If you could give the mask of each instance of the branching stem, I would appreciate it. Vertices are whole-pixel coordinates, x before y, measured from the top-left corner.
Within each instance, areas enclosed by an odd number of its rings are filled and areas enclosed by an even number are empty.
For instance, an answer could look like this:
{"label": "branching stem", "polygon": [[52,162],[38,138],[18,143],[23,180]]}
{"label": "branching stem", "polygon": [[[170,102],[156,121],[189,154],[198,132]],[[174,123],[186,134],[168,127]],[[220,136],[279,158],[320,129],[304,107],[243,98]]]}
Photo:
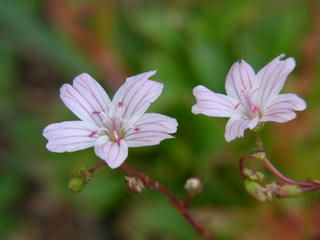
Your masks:
{"label": "branching stem", "polygon": [[[146,186],[151,190],[158,190],[161,192],[170,199],[171,204],[176,208],[185,219],[200,236],[207,240],[215,240],[215,238],[209,234],[206,230],[195,221],[190,214],[187,208],[190,202],[190,199],[188,198],[184,201],[178,199],[165,187],[158,182],[150,178],[146,175],[129,167],[129,166],[125,163],[121,165],[122,170],[134,177],[135,177],[141,180],[145,186]],[[105,161],[101,161],[90,169],[89,171],[92,173],[97,169],[100,167],[105,165]]]}

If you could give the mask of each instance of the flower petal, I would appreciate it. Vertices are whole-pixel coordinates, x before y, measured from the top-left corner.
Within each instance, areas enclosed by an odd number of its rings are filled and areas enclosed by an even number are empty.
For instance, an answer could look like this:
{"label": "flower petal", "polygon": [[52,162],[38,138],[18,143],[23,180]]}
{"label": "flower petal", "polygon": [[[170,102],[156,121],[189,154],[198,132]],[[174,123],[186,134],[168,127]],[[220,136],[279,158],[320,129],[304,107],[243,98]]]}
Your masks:
{"label": "flower petal", "polygon": [[120,145],[114,142],[111,142],[107,136],[103,136],[99,137],[94,145],[95,154],[105,161],[108,165],[109,167],[113,169],[118,167],[124,162],[128,155],[128,147],[125,141],[120,141]]}
{"label": "flower petal", "polygon": [[46,127],[43,132],[43,137],[47,138],[48,142],[46,146],[49,151],[56,152],[71,152],[88,148],[93,146],[96,140],[98,135],[96,136],[90,136],[95,127],[95,126],[89,123],[81,121],[66,121],[64,122],[51,124]]}
{"label": "flower petal", "polygon": [[228,96],[222,94],[218,94],[211,91],[205,87],[200,85],[201,86],[198,86],[193,89],[193,93],[196,98],[197,103],[192,107],[192,113],[197,114],[204,114],[208,116],[223,117],[229,117],[234,116],[238,114],[235,108],[237,104],[234,99],[233,99]]}
{"label": "flower petal", "polygon": [[83,73],[74,78],[73,82],[73,86],[82,96],[88,100],[88,101],[96,111],[101,111],[106,112],[111,101],[106,92],[97,81],[93,79],[90,75],[86,73]]}
{"label": "flower petal", "polygon": [[239,101],[241,100],[241,91],[245,91],[246,92],[252,89],[255,79],[255,73],[251,66],[246,62],[245,63],[244,59],[233,64],[226,78],[226,83],[225,87],[226,89],[227,95]]}
{"label": "flower petal", "polygon": [[290,110],[284,110],[278,109],[280,110],[273,109],[275,110],[270,111],[266,114],[265,115],[260,121],[266,122],[268,121],[272,121],[282,123],[287,122],[294,119],[297,115],[294,111]]}
{"label": "flower petal", "polygon": [[111,102],[107,95],[99,84],[87,74],[82,74],[74,79],[73,86],[69,84],[64,84],[60,89],[60,97],[67,107],[77,116],[84,121],[90,122],[100,127],[103,126],[103,120],[99,114],[93,114],[93,112],[98,111],[105,111],[106,105]]}
{"label": "flower petal", "polygon": [[288,75],[294,69],[295,65],[295,60],[292,58],[288,58],[284,60],[279,60],[286,55],[282,54],[274,59],[257,73],[256,80],[258,83],[258,105],[263,108],[271,98],[273,96],[277,94],[281,91]]}
{"label": "flower petal", "polygon": [[237,117],[233,117],[228,120],[226,127],[225,138],[228,143],[236,138],[238,138],[243,137],[244,133],[245,130],[249,128],[250,129],[251,129],[255,128],[259,120],[257,116],[256,118],[249,120],[251,119],[245,119]]}
{"label": "flower petal", "polygon": [[269,121],[282,122],[280,123],[286,122],[295,118],[297,114],[293,111],[301,111],[305,109],[306,108],[306,104],[304,100],[297,95],[295,94],[281,94],[276,97],[275,97],[266,108],[265,113],[261,121]]}
{"label": "flower petal", "polygon": [[126,141],[129,147],[135,147],[155,145],[160,143],[164,139],[172,138],[174,137],[168,134],[175,133],[177,129],[178,124],[176,119],[161,114],[151,113],[147,113],[142,116],[140,120],[136,122],[134,129],[129,130],[125,138]]}
{"label": "flower petal", "polygon": [[163,85],[164,84],[150,80],[148,78],[155,74],[156,71],[150,71],[131,77],[127,78],[125,82],[116,93],[112,101],[115,106],[121,106],[122,108],[121,113],[123,118],[130,120],[131,123],[135,123],[142,115],[146,111],[150,104],[158,98],[162,91]]}

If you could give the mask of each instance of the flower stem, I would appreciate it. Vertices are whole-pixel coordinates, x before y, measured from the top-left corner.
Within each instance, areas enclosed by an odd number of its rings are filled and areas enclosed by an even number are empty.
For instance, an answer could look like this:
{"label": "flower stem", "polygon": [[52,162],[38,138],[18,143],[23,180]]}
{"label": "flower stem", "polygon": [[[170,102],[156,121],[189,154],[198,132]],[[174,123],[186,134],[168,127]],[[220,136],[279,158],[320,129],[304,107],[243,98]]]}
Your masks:
{"label": "flower stem", "polygon": [[104,161],[100,161],[99,163],[95,165],[91,168],[89,170],[90,173],[93,174],[95,170],[104,165],[106,165],[106,162]]}
{"label": "flower stem", "polygon": [[[265,156],[262,160],[263,164],[272,172],[274,176],[278,178],[280,180],[286,183],[299,185],[300,186],[302,187],[307,186],[314,186],[314,183],[308,182],[302,182],[294,180],[284,176],[280,171],[276,169],[266,156],[266,154],[265,155]],[[256,142],[258,149],[258,151],[262,151],[265,153],[267,152],[265,152],[261,138],[259,133],[256,133]]]}
{"label": "flower stem", "polygon": [[259,151],[260,150],[264,150],[262,142],[261,137],[259,133],[256,133],[256,143]]}
{"label": "flower stem", "polygon": [[[191,199],[187,199],[184,201],[182,201],[178,199],[165,187],[158,182],[150,178],[144,174],[131,168],[126,164],[125,163],[121,165],[122,170],[123,170],[132,176],[137,178],[141,180],[145,186],[146,186],[151,190],[158,190],[168,197],[169,198],[171,203],[180,213],[185,219],[200,236],[207,240],[214,240],[216,239],[212,236],[192,218],[187,209]],[[97,164],[88,170],[92,173],[97,169],[102,166],[106,165],[105,161],[102,161]]]}
{"label": "flower stem", "polygon": [[263,160],[264,165],[272,172],[274,176],[275,176],[282,181],[286,183],[293,184],[295,184],[303,187],[314,186],[314,183],[310,182],[302,182],[291,179],[286,177],[279,171],[274,167],[267,157],[266,156]]}
{"label": "flower stem", "polygon": [[180,213],[190,225],[194,228],[197,233],[207,240],[214,240],[214,238],[210,235],[197,223],[195,221],[191,216],[187,210],[185,206],[185,204],[174,196],[169,190],[158,182],[149,178],[149,177],[140,172],[137,171],[131,168],[127,165],[122,163],[121,167],[124,171],[133,176],[138,178],[151,190],[157,189],[158,190],[164,194],[170,199],[171,203]]}

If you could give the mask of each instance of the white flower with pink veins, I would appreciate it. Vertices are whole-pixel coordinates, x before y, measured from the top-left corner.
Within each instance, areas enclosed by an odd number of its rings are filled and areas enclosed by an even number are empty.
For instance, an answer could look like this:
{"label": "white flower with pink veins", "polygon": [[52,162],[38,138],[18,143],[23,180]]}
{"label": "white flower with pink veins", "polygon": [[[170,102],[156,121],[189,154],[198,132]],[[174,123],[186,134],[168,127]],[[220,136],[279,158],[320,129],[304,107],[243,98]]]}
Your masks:
{"label": "white flower with pink veins", "polygon": [[65,84],[60,88],[60,96],[65,105],[81,120],[79,121],[67,121],[48,125],[43,132],[43,136],[47,138],[48,142],[46,146],[49,151],[56,152],[71,152],[88,148],[93,146],[97,156],[106,161],[110,168],[117,168],[124,162],[128,154],[128,147],[135,147],[155,145],[160,143],[163,139],[174,138],[170,134],[175,133],[178,125],[176,119],[155,113],[145,113],[150,104],[156,100],[162,92],[163,84],[148,79],[157,71],[151,71],[127,78],[125,83],[120,87],[111,101],[107,94],[97,81],[85,73],[78,76],[73,80],[73,85]]}
{"label": "white flower with pink veins", "polygon": [[279,94],[284,85],[286,79],[289,74],[295,67],[295,60],[291,58],[280,60],[286,55],[282,54],[274,59],[256,74],[250,65],[243,60],[233,64],[227,76],[225,86],[227,95],[219,94],[213,92],[203,86],[198,86],[193,89],[193,93],[196,98],[197,103],[191,108],[194,114],[202,114],[215,117],[230,117],[226,125],[225,138],[229,142],[238,137],[243,137],[245,129],[252,129],[256,127],[259,122],[273,121],[282,123],[294,119],[296,115],[295,111],[301,111],[305,109],[306,105],[305,101],[295,94]]}

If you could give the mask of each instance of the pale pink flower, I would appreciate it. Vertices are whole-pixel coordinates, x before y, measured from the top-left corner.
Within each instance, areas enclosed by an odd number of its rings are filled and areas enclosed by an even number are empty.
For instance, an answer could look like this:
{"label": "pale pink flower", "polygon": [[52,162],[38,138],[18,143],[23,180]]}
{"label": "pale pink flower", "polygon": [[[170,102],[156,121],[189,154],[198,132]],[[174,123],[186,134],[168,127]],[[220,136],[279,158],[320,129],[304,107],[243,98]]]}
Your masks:
{"label": "pale pink flower", "polygon": [[73,80],[73,85],[65,84],[60,88],[60,96],[65,105],[81,120],[79,121],[69,121],[51,124],[44,129],[43,134],[48,140],[47,149],[53,152],[71,152],[88,148],[93,146],[97,156],[104,160],[112,168],[117,168],[124,162],[128,154],[128,147],[135,147],[155,145],[160,143],[163,139],[173,138],[170,134],[176,132],[178,126],[176,119],[155,113],[145,113],[150,104],[156,100],[162,92],[163,84],[148,79],[157,71],[151,71],[127,78],[125,83],[120,87],[111,101],[104,89],[91,77],[85,73],[78,76]]}
{"label": "pale pink flower", "polygon": [[203,114],[216,117],[230,117],[226,126],[225,137],[228,142],[233,140],[238,137],[242,137],[246,129],[252,129],[256,127],[259,122],[273,121],[282,123],[294,119],[296,115],[295,111],[301,111],[305,109],[306,105],[305,101],[295,94],[279,94],[285,83],[287,76],[295,68],[295,62],[293,58],[281,59],[286,55],[282,54],[274,59],[256,74],[250,65],[243,60],[233,64],[227,76],[225,86],[227,95],[219,94],[213,92],[203,86],[198,86],[193,89],[193,93],[196,98],[197,102],[192,108],[193,114]]}

